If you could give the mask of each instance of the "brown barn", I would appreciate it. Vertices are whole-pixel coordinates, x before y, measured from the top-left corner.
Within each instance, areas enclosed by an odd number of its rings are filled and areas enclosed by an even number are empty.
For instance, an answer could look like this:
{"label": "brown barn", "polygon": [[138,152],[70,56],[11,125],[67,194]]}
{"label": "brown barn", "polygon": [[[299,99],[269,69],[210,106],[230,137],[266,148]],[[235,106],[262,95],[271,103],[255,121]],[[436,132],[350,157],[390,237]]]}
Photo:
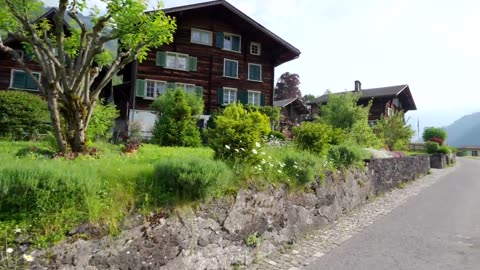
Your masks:
{"label": "brown barn", "polygon": [[306,106],[300,98],[292,98],[290,99],[278,100],[273,102],[273,106],[281,108],[281,120],[280,122],[281,128],[288,126],[292,126],[299,123],[304,120],[309,116],[310,112],[309,108]]}
{"label": "brown barn", "polygon": [[193,92],[202,97],[205,104],[204,119],[208,119],[208,115],[215,111],[220,107],[236,102],[261,106],[266,105],[273,105],[274,68],[299,56],[300,51],[252,19],[224,0],[213,1],[165,9],[165,13],[176,18],[177,28],[173,43],[150,51],[147,59],[141,63],[133,62],[122,71],[123,83],[115,87],[115,101],[122,114],[123,123],[119,123],[119,130],[126,125],[126,120],[141,122],[146,136],[148,136],[156,117],[150,110],[150,102],[169,88],[182,88],[188,92]]}
{"label": "brown barn", "polygon": [[[372,123],[380,119],[382,115],[390,116],[399,111],[407,112],[408,111],[417,109],[409,87],[408,85],[401,85],[366,89],[362,89],[360,81],[355,81],[355,90],[347,91],[347,92],[358,93],[360,97],[357,104],[365,106],[372,100],[372,105],[370,109],[369,120]],[[308,103],[311,107],[312,118],[319,118],[320,106],[328,102],[328,95],[323,95]],[[341,94],[346,92],[335,93],[336,94]]]}

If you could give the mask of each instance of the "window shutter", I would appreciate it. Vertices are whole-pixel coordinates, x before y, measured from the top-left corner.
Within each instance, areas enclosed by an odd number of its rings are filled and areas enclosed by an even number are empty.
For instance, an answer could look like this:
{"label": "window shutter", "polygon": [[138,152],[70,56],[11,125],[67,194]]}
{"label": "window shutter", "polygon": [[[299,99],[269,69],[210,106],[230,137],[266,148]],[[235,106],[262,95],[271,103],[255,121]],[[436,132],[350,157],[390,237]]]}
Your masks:
{"label": "window shutter", "polygon": [[136,82],[136,96],[139,97],[145,97],[145,81],[140,79],[137,79]]}
{"label": "window shutter", "polygon": [[[39,88],[37,84],[35,82],[31,77],[31,76],[26,73],[24,73],[25,75],[25,88],[28,89],[33,89],[35,90]],[[39,75],[37,74],[33,74],[36,79],[39,79]]]}
{"label": "window shutter", "polygon": [[231,76],[230,73],[230,63],[232,62],[228,61],[224,61],[224,76]]}
{"label": "window shutter", "polygon": [[158,66],[165,67],[166,65],[166,53],[161,51],[157,51],[156,56],[156,65]]}
{"label": "window shutter", "polygon": [[188,59],[188,66],[189,64],[188,69],[191,71],[197,71],[197,57],[193,57],[189,56]]}
{"label": "window shutter", "polygon": [[170,90],[176,90],[176,84],[171,82],[168,82],[166,86],[167,91]]}
{"label": "window shutter", "polygon": [[264,93],[261,93],[260,98],[260,106],[266,106],[266,97]]}
{"label": "window shutter", "polygon": [[24,89],[26,85],[26,73],[21,71],[14,71],[11,85],[14,88],[19,88]]}
{"label": "window shutter", "polygon": [[231,76],[234,77],[238,77],[238,63],[236,62],[232,62],[231,65]]}
{"label": "window shutter", "polygon": [[215,33],[215,47],[219,48],[223,48],[224,46],[224,33],[222,32],[219,32]]}
{"label": "window shutter", "polygon": [[197,97],[202,98],[203,96],[203,87],[199,86],[197,86],[196,85],[195,90]]}
{"label": "window shutter", "polygon": [[223,88],[218,88],[217,93],[217,106],[221,106],[224,102],[224,92]]}
{"label": "window shutter", "polygon": [[238,36],[232,36],[232,50],[237,51],[239,52],[240,50],[240,37]]}
{"label": "window shutter", "polygon": [[237,94],[237,99],[240,103],[244,104],[248,104],[248,91],[245,91],[239,90]]}

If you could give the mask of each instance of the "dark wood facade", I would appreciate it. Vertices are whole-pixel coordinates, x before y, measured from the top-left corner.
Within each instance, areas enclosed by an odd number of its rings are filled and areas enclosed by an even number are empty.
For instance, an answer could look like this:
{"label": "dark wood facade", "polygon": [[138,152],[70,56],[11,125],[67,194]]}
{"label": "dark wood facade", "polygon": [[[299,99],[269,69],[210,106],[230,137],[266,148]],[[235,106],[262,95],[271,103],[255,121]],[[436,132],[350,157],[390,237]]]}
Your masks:
{"label": "dark wood facade", "polygon": [[[280,64],[298,57],[299,53],[278,40],[278,38],[229,4],[224,1],[214,1],[210,2],[164,10],[169,15],[176,18],[177,27],[173,43],[149,52],[147,59],[141,63],[135,62],[130,64],[122,71],[124,84],[114,91],[121,111],[128,113],[129,109],[142,110],[148,110],[152,100],[137,96],[137,81],[142,80],[152,80],[170,83],[184,83],[194,85],[201,90],[201,95],[205,104],[205,114],[210,114],[225,104],[219,104],[219,100],[222,100],[222,88],[232,88],[237,90],[237,101],[247,101],[246,97],[242,100],[241,95],[246,95],[247,91],[253,91],[261,93],[262,105],[273,105],[274,68]],[[196,69],[191,71],[173,69],[160,66],[158,62],[158,53],[168,52],[184,54],[196,59]],[[220,48],[216,42],[224,33],[240,36],[239,52]],[[192,29],[207,30],[210,34],[211,45],[205,45],[192,42]],[[231,78],[224,76],[225,59],[236,61],[238,65],[238,78]],[[249,80],[248,76],[249,64],[261,65],[261,81]],[[260,45],[260,55],[255,55],[250,52],[251,41]],[[122,89],[128,89],[128,93],[116,93]]]}

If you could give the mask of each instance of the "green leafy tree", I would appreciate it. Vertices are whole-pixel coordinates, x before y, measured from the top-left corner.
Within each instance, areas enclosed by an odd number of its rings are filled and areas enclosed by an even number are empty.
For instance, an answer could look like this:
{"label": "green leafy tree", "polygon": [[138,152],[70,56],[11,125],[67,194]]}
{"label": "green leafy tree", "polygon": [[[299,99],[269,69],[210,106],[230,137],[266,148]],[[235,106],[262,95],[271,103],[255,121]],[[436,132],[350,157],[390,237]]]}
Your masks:
{"label": "green leafy tree", "polygon": [[[329,93],[327,104],[320,108],[320,117],[319,121],[326,123],[336,128],[344,130],[342,139],[349,143],[358,145],[362,147],[372,147],[376,148],[381,147],[381,143],[368,123],[368,117],[371,103],[365,107],[357,104],[359,98],[358,94],[349,93],[335,94]],[[338,143],[342,143],[340,139],[337,139]]]}
{"label": "green leafy tree", "polygon": [[[98,8],[90,7],[93,24],[91,28],[80,19],[79,12],[87,11],[88,2],[84,0],[77,1],[59,0],[53,23],[46,19],[35,20],[34,14],[44,6],[40,0],[0,0],[0,29],[5,30],[9,35],[22,43],[42,70],[42,83],[37,79],[18,53],[7,45],[0,39],[0,50],[10,54],[35,82],[46,97],[58,149],[63,152],[69,151],[82,152],[85,146],[86,132],[101,91],[118,71],[130,62],[137,59],[141,61],[145,60],[150,49],[172,42],[176,26],[175,21],[160,10],[148,13],[144,12],[148,4],[146,0],[103,0],[107,7],[101,14]],[[119,52],[114,58],[105,48],[106,42],[118,40]],[[61,128],[63,122],[66,128]],[[98,76],[102,70],[102,77]],[[69,21],[67,27],[66,17]],[[64,30],[69,26],[68,31]]]}
{"label": "green leafy tree", "polygon": [[240,162],[252,164],[258,163],[261,159],[261,153],[260,149],[265,137],[271,130],[269,123],[269,118],[265,115],[256,110],[250,111],[246,110],[242,104],[235,103],[225,108],[223,112],[215,117],[214,122],[214,128],[210,128],[207,132],[210,147],[215,151],[215,158],[224,160],[230,162]]}
{"label": "green leafy tree", "polygon": [[404,119],[404,112],[399,112],[390,117],[386,117],[382,116],[380,120],[375,124],[374,130],[377,135],[388,150],[407,150],[409,146],[411,137],[414,135],[414,130],[408,125],[406,123]]}
{"label": "green leafy tree", "polygon": [[90,140],[107,139],[109,131],[113,127],[115,119],[119,117],[119,112],[114,104],[109,103],[104,105],[102,100],[95,107],[94,111],[92,115],[90,123],[87,130],[87,138]]}
{"label": "green leafy tree", "polygon": [[245,105],[244,104],[244,108],[248,111],[250,112],[254,111],[257,111],[269,117],[272,130],[277,128],[280,121],[280,115],[281,109],[280,107],[268,106],[256,106],[249,104]]}
{"label": "green leafy tree", "polygon": [[306,102],[308,102],[313,101],[316,97],[315,95],[311,94],[307,94],[303,96],[303,100]]}
{"label": "green leafy tree", "polygon": [[185,93],[185,91],[180,88],[176,90],[170,89],[164,94],[155,100],[152,104],[152,108],[160,113],[153,129],[153,137],[155,142],[162,146],[174,146],[197,147],[201,145],[201,139],[199,130],[196,124],[196,119],[194,115],[202,114],[203,108],[203,101],[193,93]]}
{"label": "green leafy tree", "polygon": [[447,133],[444,129],[435,127],[426,127],[424,130],[422,137],[425,142],[430,141],[434,141],[442,145],[447,138]]}

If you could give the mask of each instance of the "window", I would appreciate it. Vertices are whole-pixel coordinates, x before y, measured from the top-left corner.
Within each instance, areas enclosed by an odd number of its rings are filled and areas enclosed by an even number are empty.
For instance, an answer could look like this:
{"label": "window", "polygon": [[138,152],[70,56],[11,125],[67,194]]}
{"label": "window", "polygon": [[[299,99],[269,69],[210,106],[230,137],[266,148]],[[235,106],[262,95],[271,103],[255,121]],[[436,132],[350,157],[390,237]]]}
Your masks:
{"label": "window", "polygon": [[192,84],[178,83],[179,82],[175,83],[175,89],[181,88],[182,89],[186,92],[191,93],[195,93],[195,85]]}
{"label": "window", "polygon": [[215,44],[215,46],[222,49],[227,50],[238,52],[240,52],[241,44],[241,37],[238,35],[227,33],[219,32],[221,33],[216,33]]}
{"label": "window", "polygon": [[191,28],[191,42],[194,43],[206,45],[212,45],[212,32],[198,29]]}
{"label": "window", "polygon": [[[37,91],[39,90],[39,87],[31,77],[30,75],[23,71],[19,70],[13,70],[12,68],[11,73],[10,88]],[[33,72],[33,74],[39,81],[41,77],[41,73],[35,72]]]}
{"label": "window", "polygon": [[250,44],[250,54],[255,55],[261,55],[261,45],[260,43],[252,42]]}
{"label": "window", "polygon": [[166,66],[167,68],[183,70],[188,70],[187,65],[188,55],[183,54],[175,53],[168,52],[167,55],[166,62]]}
{"label": "window", "polygon": [[260,102],[261,97],[261,93],[257,91],[250,91],[249,89],[248,94],[248,104],[250,104],[258,106],[262,105],[261,104],[261,100]]}
{"label": "window", "polygon": [[234,78],[238,78],[238,61],[226,59],[224,59],[224,75],[225,77]]}
{"label": "window", "polygon": [[237,89],[233,88],[228,88],[224,87],[223,90],[223,104],[231,104],[236,102],[237,100]]}
{"label": "window", "polygon": [[472,156],[478,156],[478,151],[474,150],[472,152]]}
{"label": "window", "polygon": [[162,81],[149,80],[145,80],[145,91],[144,98],[147,99],[155,99],[156,97],[161,95],[165,93],[166,87],[166,82]]}
{"label": "window", "polygon": [[262,81],[262,66],[258,64],[253,64],[249,63],[248,66],[248,80],[255,81]]}

